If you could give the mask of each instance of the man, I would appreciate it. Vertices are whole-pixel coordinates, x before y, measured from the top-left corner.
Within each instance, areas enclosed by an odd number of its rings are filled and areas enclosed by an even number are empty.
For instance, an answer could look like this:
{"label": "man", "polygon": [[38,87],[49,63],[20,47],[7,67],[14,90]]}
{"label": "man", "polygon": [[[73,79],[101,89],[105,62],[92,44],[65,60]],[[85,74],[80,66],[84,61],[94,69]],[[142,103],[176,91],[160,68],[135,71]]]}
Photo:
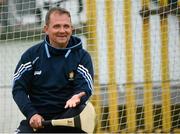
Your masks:
{"label": "man", "polygon": [[27,133],[25,132],[32,133],[34,129],[37,132],[82,132],[74,128],[60,127],[44,127],[41,122],[44,120],[48,120],[52,119],[73,117],[81,112],[84,107],[86,102],[92,94],[93,88],[93,68],[91,58],[87,51],[82,48],[82,43],[79,37],[72,36],[72,32],[73,30],[70,13],[66,10],[62,8],[54,7],[49,10],[46,16],[44,30],[46,34],[44,41],[30,48],[22,55],[20,60],[15,70],[12,94],[15,101],[21,111],[25,116],[26,120],[21,121],[20,125],[17,130],[17,132]]}

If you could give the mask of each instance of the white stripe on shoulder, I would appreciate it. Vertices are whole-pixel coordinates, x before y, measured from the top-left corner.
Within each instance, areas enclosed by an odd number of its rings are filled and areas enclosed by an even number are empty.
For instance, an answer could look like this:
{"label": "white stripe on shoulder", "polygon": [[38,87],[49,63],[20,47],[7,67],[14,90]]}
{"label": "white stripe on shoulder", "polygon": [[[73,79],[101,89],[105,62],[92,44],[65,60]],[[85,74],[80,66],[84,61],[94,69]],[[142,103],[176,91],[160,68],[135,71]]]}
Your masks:
{"label": "white stripe on shoulder", "polygon": [[16,80],[20,78],[24,72],[32,69],[32,65],[31,62],[27,62],[29,63],[21,64],[17,71],[14,75],[14,80]]}
{"label": "white stripe on shoulder", "polygon": [[91,81],[93,81],[91,76],[87,68],[86,68],[82,65],[79,64],[79,67],[86,71],[86,72],[89,77]]}
{"label": "white stripe on shoulder", "polygon": [[79,65],[77,71],[83,76],[87,83],[90,90],[93,92],[93,81],[91,75],[89,73],[88,69],[86,69],[83,65]]}
{"label": "white stripe on shoulder", "polygon": [[29,63],[21,64],[17,71],[14,75],[15,76],[20,73],[23,69],[29,66],[31,66],[31,62],[27,62]]}

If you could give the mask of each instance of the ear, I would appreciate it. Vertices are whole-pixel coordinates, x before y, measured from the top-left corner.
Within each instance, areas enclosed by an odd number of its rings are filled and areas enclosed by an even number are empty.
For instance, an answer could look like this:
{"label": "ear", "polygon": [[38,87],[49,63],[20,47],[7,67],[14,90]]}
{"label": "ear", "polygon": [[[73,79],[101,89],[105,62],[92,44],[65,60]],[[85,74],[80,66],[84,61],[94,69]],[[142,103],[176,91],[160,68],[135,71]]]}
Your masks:
{"label": "ear", "polygon": [[73,26],[71,26],[73,34],[75,31],[75,30]]}
{"label": "ear", "polygon": [[48,34],[48,26],[46,25],[44,25],[43,32],[47,34]]}

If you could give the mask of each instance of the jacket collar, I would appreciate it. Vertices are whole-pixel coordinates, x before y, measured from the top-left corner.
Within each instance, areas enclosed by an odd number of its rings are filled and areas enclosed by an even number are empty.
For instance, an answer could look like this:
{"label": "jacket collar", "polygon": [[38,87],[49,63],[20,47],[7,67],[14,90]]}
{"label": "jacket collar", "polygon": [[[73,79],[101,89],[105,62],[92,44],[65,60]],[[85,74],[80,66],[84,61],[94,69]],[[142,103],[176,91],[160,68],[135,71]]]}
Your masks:
{"label": "jacket collar", "polygon": [[67,58],[69,54],[73,51],[77,51],[78,49],[82,49],[82,43],[81,39],[75,36],[71,36],[70,40],[66,48],[54,48],[49,42],[49,38],[47,34],[44,40],[44,44],[47,57],[49,58],[54,55],[64,55],[65,57],[66,58]]}

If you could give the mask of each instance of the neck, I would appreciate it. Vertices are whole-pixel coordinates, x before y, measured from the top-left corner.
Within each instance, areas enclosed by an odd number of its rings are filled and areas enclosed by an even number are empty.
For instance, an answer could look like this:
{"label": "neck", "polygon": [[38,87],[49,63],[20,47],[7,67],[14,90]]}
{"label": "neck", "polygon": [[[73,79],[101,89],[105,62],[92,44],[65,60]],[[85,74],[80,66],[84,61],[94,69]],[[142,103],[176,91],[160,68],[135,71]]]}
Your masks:
{"label": "neck", "polygon": [[55,48],[59,49],[62,48],[66,48],[67,46],[67,44],[57,44],[59,45],[55,44],[54,44],[50,42],[50,45]]}

